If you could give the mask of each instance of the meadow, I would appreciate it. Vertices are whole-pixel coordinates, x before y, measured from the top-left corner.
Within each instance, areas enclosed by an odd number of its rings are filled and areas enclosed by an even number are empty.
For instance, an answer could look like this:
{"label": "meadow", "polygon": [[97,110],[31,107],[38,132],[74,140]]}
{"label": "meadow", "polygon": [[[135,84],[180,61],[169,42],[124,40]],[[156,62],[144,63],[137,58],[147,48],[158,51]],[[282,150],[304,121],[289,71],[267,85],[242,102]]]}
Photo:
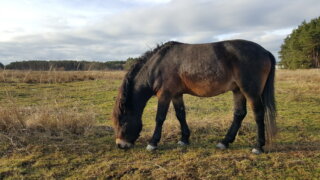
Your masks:
{"label": "meadow", "polygon": [[251,147],[255,144],[256,128],[250,108],[236,139],[229,149],[222,151],[215,148],[216,143],[223,138],[231,122],[233,109],[232,93],[229,92],[212,98],[202,98],[184,95],[187,114],[187,119],[191,132],[191,144],[187,147],[179,147],[177,143],[180,137],[180,128],[171,104],[164,126],[162,138],[157,151],[149,152],[145,150],[148,140],[152,135],[157,104],[156,98],[152,98],[148,103],[143,116],[143,131],[134,148],[127,150],[121,150],[116,147],[112,128],[111,115],[117,93],[125,72],[121,71],[96,71],[74,72],[52,71],[48,72],[34,71],[0,71],[0,179],[320,179],[320,70],[276,70],[276,96],[278,112],[277,123],[279,132],[273,146],[268,148],[266,153],[259,155],[251,154]]}

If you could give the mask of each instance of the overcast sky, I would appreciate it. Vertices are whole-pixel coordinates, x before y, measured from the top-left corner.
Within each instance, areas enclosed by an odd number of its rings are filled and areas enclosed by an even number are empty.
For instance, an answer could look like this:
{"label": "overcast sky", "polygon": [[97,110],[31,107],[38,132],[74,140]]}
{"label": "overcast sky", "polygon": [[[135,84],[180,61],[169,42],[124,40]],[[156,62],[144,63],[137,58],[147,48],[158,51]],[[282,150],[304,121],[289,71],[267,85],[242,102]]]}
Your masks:
{"label": "overcast sky", "polygon": [[308,21],[320,15],[320,0],[14,0],[0,0],[0,62],[7,64],[13,61],[30,60],[62,60],[66,59],[75,60],[94,60],[98,61],[117,60],[125,60],[129,57],[136,57],[156,46],[156,44],[172,40],[188,43],[201,43],[240,38],[257,42],[272,52],[276,56],[285,37],[304,20]]}

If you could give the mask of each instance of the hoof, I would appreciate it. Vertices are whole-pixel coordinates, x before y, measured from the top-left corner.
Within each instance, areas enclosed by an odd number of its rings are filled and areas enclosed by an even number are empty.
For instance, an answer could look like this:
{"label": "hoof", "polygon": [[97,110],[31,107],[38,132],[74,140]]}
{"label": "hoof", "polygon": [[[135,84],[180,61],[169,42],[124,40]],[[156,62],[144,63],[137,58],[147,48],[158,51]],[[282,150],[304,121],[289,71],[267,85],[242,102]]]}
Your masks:
{"label": "hoof", "polygon": [[153,151],[157,149],[157,147],[149,144],[148,145],[146,148],[147,151]]}
{"label": "hoof", "polygon": [[252,151],[252,153],[258,155],[263,153],[263,151],[256,148],[253,148]]}
{"label": "hoof", "polygon": [[178,141],[178,143],[177,144],[181,146],[187,146],[188,144],[182,141]]}
{"label": "hoof", "polygon": [[222,150],[228,149],[227,148],[223,143],[219,142],[216,146],[218,148]]}

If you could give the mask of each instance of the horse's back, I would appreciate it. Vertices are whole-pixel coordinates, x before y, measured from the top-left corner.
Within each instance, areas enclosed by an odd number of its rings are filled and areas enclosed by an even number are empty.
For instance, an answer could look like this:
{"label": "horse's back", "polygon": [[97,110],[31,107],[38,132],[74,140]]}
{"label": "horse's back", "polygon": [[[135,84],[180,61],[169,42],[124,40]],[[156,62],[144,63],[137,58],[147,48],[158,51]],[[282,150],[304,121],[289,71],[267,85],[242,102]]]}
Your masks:
{"label": "horse's back", "polygon": [[174,88],[184,92],[199,96],[214,96],[239,87],[240,86],[246,86],[245,84],[248,80],[252,79],[256,81],[266,81],[265,77],[260,77],[269,72],[270,67],[270,63],[268,59],[268,52],[264,48],[257,44],[249,41],[241,40],[234,40],[230,41],[223,41],[214,43],[200,44],[188,44],[178,43],[169,50],[158,65],[162,70],[164,78],[168,81],[164,82],[168,87],[177,86]]}

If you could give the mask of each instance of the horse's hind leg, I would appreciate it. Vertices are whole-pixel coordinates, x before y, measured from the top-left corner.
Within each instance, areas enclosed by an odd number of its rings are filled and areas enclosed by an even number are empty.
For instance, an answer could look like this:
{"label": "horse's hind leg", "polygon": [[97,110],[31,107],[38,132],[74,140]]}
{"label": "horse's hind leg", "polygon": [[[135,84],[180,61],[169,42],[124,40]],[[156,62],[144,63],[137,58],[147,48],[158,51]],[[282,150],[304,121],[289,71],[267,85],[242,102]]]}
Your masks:
{"label": "horse's hind leg", "polygon": [[180,123],[181,131],[181,140],[177,143],[181,145],[185,145],[189,144],[190,131],[186,121],[186,117],[185,108],[182,95],[179,96],[172,99],[172,100],[176,114],[176,116]]}
{"label": "horse's hind leg", "polygon": [[239,89],[237,89],[233,91],[234,103],[234,112],[232,125],[230,127],[225,137],[221,142],[217,144],[217,147],[221,149],[224,149],[228,147],[230,142],[231,143],[234,142],[235,138],[243,120],[247,113],[246,104],[246,100],[245,96],[241,93]]}
{"label": "horse's hind leg", "polygon": [[259,154],[263,152],[263,147],[265,144],[265,130],[264,117],[264,113],[265,113],[263,104],[260,96],[249,96],[249,100],[252,108],[253,109],[254,117],[255,120],[258,128],[257,133],[257,141],[256,148],[255,148],[251,151],[256,154]]}

